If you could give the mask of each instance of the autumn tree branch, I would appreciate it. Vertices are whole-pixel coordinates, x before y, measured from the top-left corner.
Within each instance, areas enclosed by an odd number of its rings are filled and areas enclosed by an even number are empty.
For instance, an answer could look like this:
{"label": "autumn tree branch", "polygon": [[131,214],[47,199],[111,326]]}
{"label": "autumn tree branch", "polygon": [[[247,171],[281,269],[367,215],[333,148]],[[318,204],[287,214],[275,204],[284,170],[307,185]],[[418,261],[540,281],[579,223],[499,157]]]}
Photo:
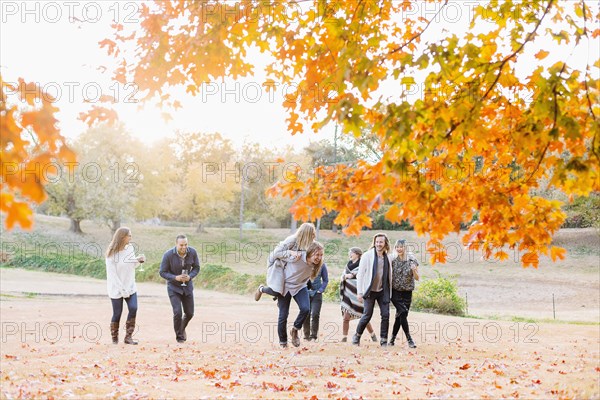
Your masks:
{"label": "autumn tree branch", "polygon": [[[566,62],[564,62],[562,67],[558,75],[558,79],[553,88],[553,101],[554,105],[553,116],[553,124],[550,133],[556,129],[559,108],[558,101],[557,85],[560,80],[560,77],[566,68]],[[539,169],[543,160],[548,149],[550,144],[550,140],[549,140],[541,154],[536,166],[527,179],[526,184],[528,185],[535,174]]]}
{"label": "autumn tree branch", "polygon": [[[407,42],[396,48],[390,51],[386,56],[389,56],[401,50],[417,39],[427,30],[430,25],[437,17],[441,12],[443,8],[447,5],[449,0],[446,0],[442,5],[436,14],[432,17],[421,31],[411,37]],[[380,58],[380,62],[382,60],[383,56]]]}
{"label": "autumn tree branch", "polygon": [[494,81],[483,96],[482,96],[481,100],[484,100],[489,94],[495,86],[499,80],[500,76],[502,75],[502,71],[504,67],[508,61],[516,56],[533,37],[537,31],[541,24],[544,19],[550,10],[551,7],[555,0],[550,0],[543,14],[537,23],[533,31],[528,34],[524,41],[519,47],[518,49],[508,56],[503,60],[501,62],[498,68],[498,73]]}
{"label": "autumn tree branch", "polygon": [[[538,21],[534,29],[527,36],[522,44],[511,54],[503,59],[500,63],[497,74],[494,81],[483,96],[481,97],[480,102],[486,99],[489,94],[497,84],[502,74],[502,71],[507,62],[516,56],[533,37],[537,31],[541,24],[544,19],[549,12],[555,0],[550,0],[544,12],[544,13]],[[465,120],[464,117],[462,120],[457,122],[453,123],[447,134],[445,135],[445,139],[448,139],[451,135]],[[472,113],[476,106],[474,103],[468,114]]]}
{"label": "autumn tree branch", "polygon": [[[589,112],[595,122],[597,118],[593,110],[592,102],[590,96],[588,83],[589,67],[589,56],[586,63],[586,72],[584,80],[585,89]],[[596,151],[595,145],[597,138],[598,134],[598,130],[595,130],[594,135],[592,141],[591,150],[594,155],[600,164],[600,154]],[[587,38],[588,35],[587,30],[587,20],[585,0],[581,0],[583,14],[584,24],[584,29],[583,31]]]}

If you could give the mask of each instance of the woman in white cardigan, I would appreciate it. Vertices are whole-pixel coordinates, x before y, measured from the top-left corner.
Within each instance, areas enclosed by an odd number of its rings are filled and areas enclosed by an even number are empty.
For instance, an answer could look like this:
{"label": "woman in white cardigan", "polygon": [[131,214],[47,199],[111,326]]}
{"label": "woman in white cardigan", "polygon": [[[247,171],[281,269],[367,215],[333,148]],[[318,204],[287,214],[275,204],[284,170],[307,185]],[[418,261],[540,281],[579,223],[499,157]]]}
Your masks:
{"label": "woman in white cardigan", "polygon": [[126,324],[126,334],[123,343],[136,345],[138,342],[131,338],[135,328],[135,321],[137,310],[137,289],[135,279],[135,268],[141,263],[145,262],[145,257],[141,255],[136,256],[133,247],[130,242],[132,236],[130,228],[122,227],[116,231],[108,248],[106,254],[106,265],[107,285],[108,295],[111,300],[113,312],[110,328],[113,343],[118,344],[118,336],[119,326],[123,308],[123,299],[126,303],[128,308],[128,314]]}

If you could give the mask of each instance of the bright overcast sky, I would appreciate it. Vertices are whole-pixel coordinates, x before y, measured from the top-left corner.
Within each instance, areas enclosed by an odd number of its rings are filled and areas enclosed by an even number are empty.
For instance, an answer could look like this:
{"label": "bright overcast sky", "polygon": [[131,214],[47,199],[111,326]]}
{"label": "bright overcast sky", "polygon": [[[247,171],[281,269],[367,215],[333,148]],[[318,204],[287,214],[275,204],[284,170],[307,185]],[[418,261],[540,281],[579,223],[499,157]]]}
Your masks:
{"label": "bright overcast sky", "polygon": [[[195,98],[183,94],[178,97],[184,108],[171,114],[175,118],[167,123],[161,118],[161,111],[149,104],[140,110],[135,101],[135,84],[124,88],[110,79],[110,70],[103,73],[97,67],[111,65],[112,60],[97,43],[103,39],[112,37],[110,25],[113,19],[134,23],[138,16],[139,4],[133,1],[80,2],[74,1],[43,2],[1,1],[0,6],[0,70],[4,81],[14,82],[20,77],[37,83],[58,99],[60,127],[65,136],[74,138],[86,128],[77,118],[89,106],[84,100],[93,100],[104,94],[116,97],[118,102],[116,108],[121,119],[132,133],[149,141],[172,134],[177,130],[221,133],[238,143],[245,138],[269,147],[282,147],[288,144],[305,146],[310,141],[333,137],[334,127],[329,125],[318,135],[309,132],[293,138],[286,130],[285,115],[281,105],[286,89],[280,86],[273,95],[262,90],[263,77],[212,85],[206,93]],[[432,30],[444,28],[454,31],[464,29],[467,25],[474,2],[459,2],[447,7],[440,23]],[[587,60],[592,64],[598,57],[598,45],[582,45],[570,58],[585,66]],[[428,18],[435,16],[435,5],[422,2],[412,13]],[[549,63],[564,60],[569,53],[554,51],[548,58]],[[400,89],[396,83],[384,89],[381,94],[394,96]]]}
{"label": "bright overcast sky", "polygon": [[110,70],[103,73],[99,66],[108,66],[113,62],[104,49],[100,49],[98,42],[112,36],[110,24],[117,14],[120,21],[135,21],[139,5],[135,2],[19,2],[1,1],[0,57],[1,73],[5,81],[16,82],[19,77],[37,83],[50,94],[57,97],[60,125],[63,134],[71,139],[87,128],[78,118],[79,113],[90,107],[84,100],[94,100],[105,94],[117,98],[116,108],[120,118],[135,135],[150,141],[173,133],[177,130],[221,133],[237,142],[247,139],[271,147],[283,147],[287,145],[306,145],[311,140],[333,137],[334,128],[326,129],[319,135],[309,133],[293,137],[287,132],[284,111],[282,105],[283,89],[269,94],[260,86],[264,80],[256,78],[235,82],[211,84],[203,95],[193,97],[183,94],[179,98],[184,108],[172,113],[173,120],[165,122],[155,105],[146,105],[141,110],[136,102],[135,85],[122,87],[110,79]]}

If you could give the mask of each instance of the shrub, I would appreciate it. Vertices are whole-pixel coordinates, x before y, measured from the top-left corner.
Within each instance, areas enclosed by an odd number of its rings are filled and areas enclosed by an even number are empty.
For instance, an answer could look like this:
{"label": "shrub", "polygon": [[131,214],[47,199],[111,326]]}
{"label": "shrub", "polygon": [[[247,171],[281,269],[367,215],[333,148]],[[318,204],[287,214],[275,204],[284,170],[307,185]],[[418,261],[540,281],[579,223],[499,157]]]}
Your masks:
{"label": "shrub", "polygon": [[195,286],[218,291],[239,294],[249,294],[254,292],[259,285],[265,283],[265,276],[261,275],[255,275],[243,274],[233,271],[231,268],[213,264],[207,264],[201,267],[199,277],[194,281]]}
{"label": "shrub", "polygon": [[[93,257],[86,254],[65,254],[48,252],[41,254],[37,252],[25,252],[20,248],[13,254],[4,253],[0,254],[0,265],[4,267],[12,267],[93,277],[100,279],[106,279],[106,269],[104,259]],[[265,279],[264,275],[257,276],[235,272],[230,268],[212,264],[201,265],[200,274],[194,282],[196,286],[224,292],[240,294],[249,294],[254,292],[260,283],[264,284]],[[160,262],[144,263],[144,271],[136,271],[136,282],[152,281],[157,282],[164,282],[163,278],[159,276]]]}
{"label": "shrub", "polygon": [[100,279],[106,279],[106,271],[104,259],[99,259],[83,254],[76,254],[72,255],[66,254],[48,252],[47,254],[36,254],[39,252],[33,252],[29,253],[20,249],[10,258],[7,258],[2,264],[3,266],[21,268],[41,271],[61,273],[93,277]]}
{"label": "shrub", "polygon": [[573,202],[568,204],[563,208],[567,215],[567,216],[561,228],[586,228],[593,227],[600,230],[600,193],[596,192],[592,192],[588,197],[579,196],[575,198]]}
{"label": "shrub", "polygon": [[465,305],[464,299],[459,296],[458,289],[456,281],[442,276],[436,271],[437,277],[434,279],[426,279],[418,285],[416,289],[413,293],[412,306],[417,311],[421,311],[461,316],[464,315]]}
{"label": "shrub", "polygon": [[340,280],[337,276],[332,279],[331,274],[329,277],[329,283],[326,290],[323,294],[323,300],[329,302],[340,302],[339,289]]}

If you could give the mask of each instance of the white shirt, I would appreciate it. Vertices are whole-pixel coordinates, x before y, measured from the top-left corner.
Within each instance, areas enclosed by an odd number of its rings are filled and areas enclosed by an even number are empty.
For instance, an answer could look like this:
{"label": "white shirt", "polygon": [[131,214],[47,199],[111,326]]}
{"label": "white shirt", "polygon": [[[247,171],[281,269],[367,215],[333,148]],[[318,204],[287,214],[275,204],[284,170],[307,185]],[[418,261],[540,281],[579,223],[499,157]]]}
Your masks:
{"label": "white shirt", "polygon": [[106,263],[107,284],[108,296],[113,299],[126,298],[137,292],[135,277],[135,269],[139,263],[136,258],[134,252],[133,245],[129,244],[122,250],[105,259]]}

